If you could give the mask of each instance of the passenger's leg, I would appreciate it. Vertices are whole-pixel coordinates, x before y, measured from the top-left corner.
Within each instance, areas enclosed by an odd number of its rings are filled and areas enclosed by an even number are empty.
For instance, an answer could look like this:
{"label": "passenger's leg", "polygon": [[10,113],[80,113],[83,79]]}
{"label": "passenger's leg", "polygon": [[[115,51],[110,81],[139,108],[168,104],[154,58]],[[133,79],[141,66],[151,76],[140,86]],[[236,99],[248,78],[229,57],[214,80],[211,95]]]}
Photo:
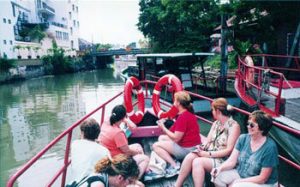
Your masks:
{"label": "passenger's leg", "polygon": [[181,165],[181,166],[178,178],[177,178],[175,186],[178,187],[182,186],[187,176],[188,176],[192,169],[192,164],[194,159],[199,157],[198,156],[198,155],[194,153],[189,153],[184,159]]}
{"label": "passenger's leg", "polygon": [[137,150],[140,154],[144,154],[144,153],[143,149],[141,145],[137,143],[133,144],[130,144],[129,147],[130,149]]}
{"label": "passenger's leg", "polygon": [[211,158],[203,157],[199,157],[195,159],[194,160],[192,164],[192,174],[194,183],[194,187],[202,187],[204,182],[205,174],[205,172],[209,172],[211,171],[213,166],[212,165],[212,160]]}
{"label": "passenger's leg", "polygon": [[236,169],[232,169],[232,170],[223,171],[215,178],[214,183],[216,187],[225,187],[230,184],[235,180],[240,178],[240,177]]}
{"label": "passenger's leg", "polygon": [[166,135],[161,135],[158,137],[158,141],[173,141]]}
{"label": "passenger's leg", "polygon": [[140,174],[139,175],[139,180],[142,177],[148,167],[149,161],[149,157],[146,155],[142,154],[138,154],[134,156],[133,157],[133,158],[136,162],[139,167]]}
{"label": "passenger's leg", "polygon": [[169,141],[165,140],[166,141],[159,141],[153,144],[153,149],[156,153],[159,156],[167,162],[172,166],[175,168],[176,167],[176,163],[171,156],[171,155],[173,152],[173,146],[174,142],[173,141]]}
{"label": "passenger's leg", "polygon": [[235,183],[230,187],[274,187],[274,184],[260,184],[249,182],[238,182],[240,183]]}

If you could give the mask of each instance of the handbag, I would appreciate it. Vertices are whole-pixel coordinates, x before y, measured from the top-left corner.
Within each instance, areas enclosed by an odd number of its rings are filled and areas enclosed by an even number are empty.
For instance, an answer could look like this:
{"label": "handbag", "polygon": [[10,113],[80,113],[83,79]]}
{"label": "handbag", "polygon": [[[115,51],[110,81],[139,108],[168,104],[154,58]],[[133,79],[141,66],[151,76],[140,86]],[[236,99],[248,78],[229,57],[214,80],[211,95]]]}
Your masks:
{"label": "handbag", "polygon": [[167,165],[166,161],[164,160],[153,151],[152,150],[150,157],[149,165],[148,166],[151,171],[157,174],[165,174],[165,170]]}

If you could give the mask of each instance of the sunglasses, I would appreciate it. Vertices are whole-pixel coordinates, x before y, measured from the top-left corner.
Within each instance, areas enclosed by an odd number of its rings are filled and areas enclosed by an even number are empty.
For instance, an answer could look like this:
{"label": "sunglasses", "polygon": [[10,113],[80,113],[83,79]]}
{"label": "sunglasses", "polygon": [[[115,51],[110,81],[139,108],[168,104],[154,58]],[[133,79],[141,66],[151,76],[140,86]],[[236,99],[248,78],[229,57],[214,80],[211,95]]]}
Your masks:
{"label": "sunglasses", "polygon": [[248,121],[248,126],[249,124],[250,128],[255,128],[253,127],[257,126],[255,123]]}

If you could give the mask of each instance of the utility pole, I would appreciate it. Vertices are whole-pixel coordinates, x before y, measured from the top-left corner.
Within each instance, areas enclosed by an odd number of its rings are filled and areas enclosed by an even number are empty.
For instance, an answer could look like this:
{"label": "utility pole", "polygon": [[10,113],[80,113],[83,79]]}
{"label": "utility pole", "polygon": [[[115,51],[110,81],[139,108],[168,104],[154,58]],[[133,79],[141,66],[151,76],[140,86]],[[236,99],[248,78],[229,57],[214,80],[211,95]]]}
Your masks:
{"label": "utility pole", "polygon": [[227,48],[228,44],[227,43],[227,29],[228,31],[226,20],[227,17],[224,11],[221,16],[221,61],[220,82],[220,87],[223,92],[223,94],[226,90],[227,75],[228,65],[228,52]]}

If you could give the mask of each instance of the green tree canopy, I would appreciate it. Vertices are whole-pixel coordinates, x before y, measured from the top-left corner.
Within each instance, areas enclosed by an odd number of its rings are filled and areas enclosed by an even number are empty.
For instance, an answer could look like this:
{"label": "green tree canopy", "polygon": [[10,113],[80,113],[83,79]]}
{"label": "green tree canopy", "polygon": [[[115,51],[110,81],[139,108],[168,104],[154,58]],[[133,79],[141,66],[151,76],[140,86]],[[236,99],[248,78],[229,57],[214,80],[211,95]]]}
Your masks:
{"label": "green tree canopy", "polygon": [[141,13],[139,19],[138,27],[146,37],[150,39],[151,46],[154,52],[182,52],[205,51],[209,50],[210,44],[209,36],[212,34],[214,28],[219,24],[219,8],[215,0],[207,1],[192,1],[180,0],[176,1],[170,0],[141,0],[139,4]]}

